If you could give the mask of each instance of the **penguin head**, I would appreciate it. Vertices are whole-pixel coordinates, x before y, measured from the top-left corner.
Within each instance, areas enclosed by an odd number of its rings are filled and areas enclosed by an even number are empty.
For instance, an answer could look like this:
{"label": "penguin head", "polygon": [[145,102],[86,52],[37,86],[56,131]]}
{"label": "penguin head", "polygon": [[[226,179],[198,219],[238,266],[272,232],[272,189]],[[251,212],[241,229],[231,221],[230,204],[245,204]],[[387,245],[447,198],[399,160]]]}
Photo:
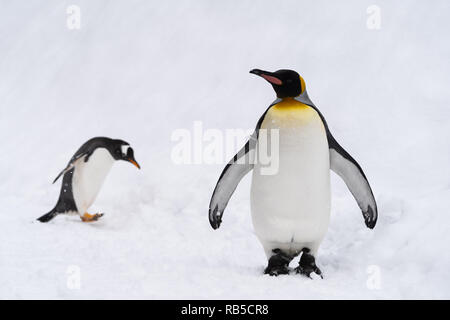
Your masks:
{"label": "penguin head", "polygon": [[122,140],[112,140],[108,147],[109,150],[112,156],[115,160],[123,160],[131,163],[139,169],[140,169],[140,166],[137,162],[134,157],[134,150],[130,147],[129,143],[126,142]]}
{"label": "penguin head", "polygon": [[278,98],[293,98],[298,96],[305,92],[306,88],[304,79],[296,72],[292,70],[283,69],[275,72],[270,72],[258,69],[254,69],[249,72],[255,74],[265,79],[271,84],[274,89],[276,93]]}

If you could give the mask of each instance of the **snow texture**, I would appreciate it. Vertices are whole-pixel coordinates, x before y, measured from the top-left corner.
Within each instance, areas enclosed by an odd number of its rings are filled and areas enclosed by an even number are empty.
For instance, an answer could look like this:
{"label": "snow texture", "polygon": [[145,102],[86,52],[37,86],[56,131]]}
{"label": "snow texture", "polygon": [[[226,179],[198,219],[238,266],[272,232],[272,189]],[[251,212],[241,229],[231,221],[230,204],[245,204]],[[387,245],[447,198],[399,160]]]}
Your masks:
{"label": "snow texture", "polygon": [[[1,1],[0,17],[0,289],[0,298],[102,299],[109,298],[167,299],[199,298],[214,299],[395,299],[450,298],[450,231],[450,213],[447,205],[450,198],[450,89],[449,1],[206,1],[85,1]],[[247,72],[253,68],[272,70],[287,68],[296,70],[305,78],[309,95],[325,116],[336,139],[356,158],[367,174],[379,205],[379,220],[375,230],[366,229],[359,208],[343,182],[333,173],[331,225],[317,256],[325,278],[311,280],[298,275],[271,277],[262,274],[267,261],[251,225],[249,198],[250,174],[243,179],[226,209],[221,229],[213,231],[207,216],[210,197],[224,164],[208,164],[176,165],[171,158],[173,130],[184,128],[191,131],[196,120],[202,121],[203,129],[252,128],[275,96],[269,84]],[[59,216],[46,225],[34,220],[51,209],[56,202],[60,185],[50,183],[78,148],[87,139],[99,135],[123,139],[131,143],[142,171],[123,161],[115,164],[90,212],[106,212],[99,222],[84,224],[75,216]],[[81,30],[71,30],[66,27],[68,5],[78,5],[81,10]],[[380,30],[367,29],[367,8],[375,3],[381,10]],[[80,278],[80,289],[73,285],[74,275]]]}

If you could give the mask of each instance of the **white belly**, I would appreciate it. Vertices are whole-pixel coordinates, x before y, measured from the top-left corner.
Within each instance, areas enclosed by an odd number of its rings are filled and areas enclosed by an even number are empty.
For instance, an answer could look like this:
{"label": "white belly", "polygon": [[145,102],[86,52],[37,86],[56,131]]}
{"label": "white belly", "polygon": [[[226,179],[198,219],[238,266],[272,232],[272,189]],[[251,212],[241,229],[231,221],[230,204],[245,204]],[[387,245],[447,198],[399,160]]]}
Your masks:
{"label": "white belly", "polygon": [[[278,173],[271,175],[264,175],[259,162],[254,166],[251,193],[251,207],[253,224],[256,234],[262,243],[269,257],[273,249],[277,248],[287,251],[292,254],[298,254],[301,249],[307,247],[315,253],[327,230],[330,216],[330,181],[329,152],[327,138],[321,119],[313,109],[307,110],[282,110],[278,109],[267,113],[261,128],[266,129],[270,140],[270,129],[279,129],[279,166]],[[258,153],[262,145],[258,145]]]}
{"label": "white belly", "polygon": [[84,162],[84,157],[78,161],[75,166],[72,183],[73,192],[75,203],[80,214],[83,215],[92,204],[96,198],[101,187],[114,162],[113,158],[105,148],[97,148],[89,158],[88,162]]}

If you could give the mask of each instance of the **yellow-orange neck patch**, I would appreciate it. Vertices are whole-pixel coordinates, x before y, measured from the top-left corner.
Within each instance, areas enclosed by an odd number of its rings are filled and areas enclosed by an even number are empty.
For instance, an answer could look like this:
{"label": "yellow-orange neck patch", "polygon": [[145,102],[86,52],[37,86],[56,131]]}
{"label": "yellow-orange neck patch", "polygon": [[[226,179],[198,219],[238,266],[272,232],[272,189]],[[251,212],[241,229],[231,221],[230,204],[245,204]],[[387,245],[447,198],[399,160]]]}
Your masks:
{"label": "yellow-orange neck patch", "polygon": [[296,100],[292,98],[283,98],[282,101],[271,107],[265,117],[262,127],[273,126],[268,123],[270,123],[282,127],[296,127],[301,126],[307,124],[316,119],[319,119],[317,112],[311,107]]}

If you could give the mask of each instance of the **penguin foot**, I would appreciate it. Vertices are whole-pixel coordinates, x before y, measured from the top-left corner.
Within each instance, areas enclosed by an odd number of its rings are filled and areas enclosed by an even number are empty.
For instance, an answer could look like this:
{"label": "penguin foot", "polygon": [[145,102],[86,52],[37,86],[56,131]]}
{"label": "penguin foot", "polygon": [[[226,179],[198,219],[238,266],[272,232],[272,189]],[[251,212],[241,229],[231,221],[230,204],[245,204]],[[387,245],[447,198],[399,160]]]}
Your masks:
{"label": "penguin foot", "polygon": [[316,273],[318,275],[323,279],[323,276],[321,271],[317,266],[315,262],[315,259],[313,255],[309,253],[310,251],[309,249],[305,248],[304,250],[303,248],[303,253],[300,259],[299,265],[298,267],[294,269],[297,273],[301,274],[311,279],[312,279],[311,275],[312,273]]}
{"label": "penguin foot", "polygon": [[270,257],[270,258],[268,262],[268,266],[266,268],[264,272],[264,274],[268,274],[271,276],[277,276],[281,274],[289,274],[290,270],[289,270],[288,266],[293,257],[290,256],[284,253],[279,249],[275,249],[271,251],[275,254]]}
{"label": "penguin foot", "polygon": [[321,271],[317,266],[314,268],[313,269],[309,268],[304,268],[300,266],[298,266],[298,267],[294,269],[296,273],[303,275],[311,279],[314,279],[310,276],[313,272],[320,276],[322,280],[323,278],[323,276]]}
{"label": "penguin foot", "polygon": [[276,276],[280,275],[289,274],[290,270],[289,269],[287,266],[277,266],[270,268],[268,267],[265,269],[264,274],[268,274],[271,276]]}
{"label": "penguin foot", "polygon": [[84,215],[80,217],[83,222],[91,222],[96,221],[105,214],[101,213],[97,213],[93,215],[86,213],[84,213]]}

